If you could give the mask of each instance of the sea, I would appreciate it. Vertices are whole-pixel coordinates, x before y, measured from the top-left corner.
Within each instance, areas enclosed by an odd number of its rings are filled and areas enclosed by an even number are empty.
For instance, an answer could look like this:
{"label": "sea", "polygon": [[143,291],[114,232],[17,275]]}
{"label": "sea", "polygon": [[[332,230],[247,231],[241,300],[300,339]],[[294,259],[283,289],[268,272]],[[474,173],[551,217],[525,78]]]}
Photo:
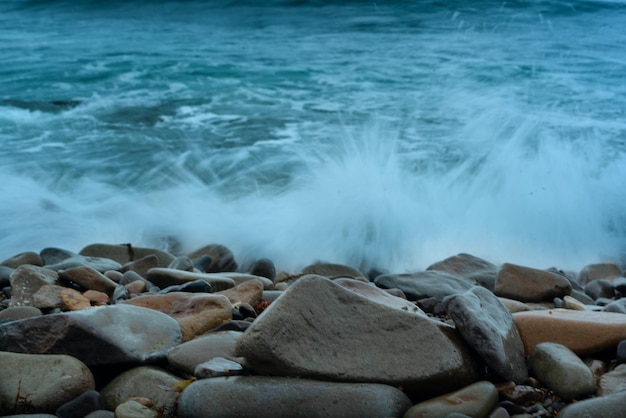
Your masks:
{"label": "sea", "polygon": [[378,1],[270,0],[1,0],[0,5],[0,260],[22,252],[57,247],[76,252],[91,242],[155,247],[181,254],[215,242],[229,247],[242,267],[259,258],[270,258],[278,269],[293,272],[317,260],[391,272],[417,271],[454,254],[468,253],[492,262],[576,271],[589,263],[609,262],[626,264],[626,0],[449,0]]}

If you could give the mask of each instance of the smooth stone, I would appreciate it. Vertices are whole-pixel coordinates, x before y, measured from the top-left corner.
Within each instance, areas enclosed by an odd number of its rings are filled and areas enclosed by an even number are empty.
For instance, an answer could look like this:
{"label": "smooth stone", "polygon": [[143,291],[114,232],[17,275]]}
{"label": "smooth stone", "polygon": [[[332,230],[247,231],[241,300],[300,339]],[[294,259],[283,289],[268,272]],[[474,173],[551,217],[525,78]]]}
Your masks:
{"label": "smooth stone", "polygon": [[369,282],[366,276],[358,270],[352,267],[346,265],[322,262],[318,262],[302,268],[301,274],[313,274],[326,277],[330,279],[343,278],[350,278],[366,282]]}
{"label": "smooth stone", "polygon": [[156,255],[158,262],[158,267],[167,267],[175,258],[175,256],[166,251],[161,250],[154,248],[137,247],[129,245],[92,244],[82,248],[79,254],[85,256],[103,257],[114,260],[121,265],[137,260],[149,255]]}
{"label": "smooth stone", "polygon": [[123,274],[128,271],[133,271],[143,277],[147,277],[147,272],[152,268],[159,267],[159,261],[157,256],[153,254],[149,254],[137,260],[131,261],[124,264],[120,270]]}
{"label": "smooth stone", "polygon": [[[145,281],[137,280],[130,283],[123,285],[125,290],[128,292],[129,297],[132,297],[138,295],[147,291],[147,285]],[[163,292],[166,293],[168,292]]]}
{"label": "smooth stone", "polygon": [[27,264],[42,267],[44,263],[40,255],[34,252],[24,252],[15,255],[1,262],[0,265],[15,269],[21,265]]}
{"label": "smooth stone", "polygon": [[228,298],[232,304],[239,303],[247,303],[254,307],[261,302],[263,296],[264,286],[260,280],[249,280],[237,285],[234,287],[223,291],[215,292],[215,294],[219,294]]}
{"label": "smooth stone", "polygon": [[199,379],[223,376],[233,376],[242,374],[244,369],[239,363],[220,357],[215,357],[215,358],[200,364],[194,369],[194,376]]}
{"label": "smooth stone", "polygon": [[94,390],[87,390],[75,398],[62,405],[55,411],[55,415],[59,418],[82,418],[92,412],[105,409],[106,406],[104,397],[98,392]]}
{"label": "smooth stone", "polygon": [[432,270],[407,274],[384,274],[375,278],[374,283],[378,286],[385,289],[396,288],[404,292],[409,300],[415,300],[433,297],[441,300],[446,297],[455,294],[465,292],[477,284],[475,281],[463,278],[447,273]]}
{"label": "smooth stone", "polygon": [[618,343],[616,351],[616,360],[618,363],[622,363],[626,362],[626,340],[623,340]]}
{"label": "smooth stone", "polygon": [[168,315],[177,321],[180,327],[183,342],[188,341],[221,324],[232,319],[232,305],[225,296],[205,293],[172,292],[174,293],[137,296],[121,303],[157,310]]}
{"label": "smooth stone", "polygon": [[71,288],[67,288],[60,292],[61,299],[63,306],[63,310],[74,311],[78,311],[92,307],[89,299],[85,297],[79,292]]}
{"label": "smooth stone", "polygon": [[148,272],[147,279],[156,286],[163,288],[174,285],[179,285],[198,280],[206,280],[212,287],[213,291],[219,291],[228,289],[235,286],[234,280],[218,274],[189,272],[166,268],[153,268]]}
{"label": "smooth stone", "polygon": [[86,365],[75,358],[64,355],[35,355],[0,351],[0,415],[8,415],[22,412],[39,413],[45,413],[53,411],[65,403],[75,398],[85,391],[95,389],[95,383],[93,375]]}
{"label": "smooth stone", "polygon": [[98,306],[107,304],[110,300],[109,296],[106,293],[93,290],[88,290],[83,293],[83,296],[89,300],[92,305]]}
{"label": "smooth stone", "polygon": [[196,367],[200,364],[210,360],[216,357],[222,357],[236,362],[235,349],[236,344],[242,333],[238,331],[222,331],[210,333],[179,345],[170,350],[167,355],[167,359],[170,365],[176,369],[189,376],[193,376]]}
{"label": "smooth stone", "polygon": [[[179,285],[170,286],[158,292],[162,294],[176,292],[202,293],[212,293],[212,287],[207,281],[199,279],[201,280],[196,280]],[[133,282],[137,284],[137,281]]]}
{"label": "smooth stone", "polygon": [[271,280],[267,278],[246,273],[228,272],[223,272],[221,273],[206,273],[210,275],[214,275],[218,277],[225,277],[230,279],[235,282],[235,286],[243,283],[247,281],[257,280],[263,283],[264,290],[274,290],[274,284]]}
{"label": "smooth stone", "polygon": [[443,395],[417,404],[413,406],[404,414],[403,418],[432,418],[447,417],[454,413],[464,414],[471,417],[478,418],[486,418],[497,405],[498,401],[498,392],[496,388],[492,383],[485,381],[479,381],[454,392]]}
{"label": "smooth stone", "polygon": [[626,392],[618,392],[613,394],[579,401],[568,405],[559,412],[558,418],[618,418],[623,417],[626,406]]}
{"label": "smooth stone", "polygon": [[77,358],[89,366],[151,362],[164,358],[167,351],[181,342],[181,334],[179,325],[173,318],[158,311],[130,305],[121,304],[77,311],[46,315],[0,324],[0,350],[34,354],[66,354]]}
{"label": "smooth stone", "polygon": [[583,286],[592,281],[601,279],[605,279],[610,281],[614,279],[622,274],[621,270],[617,264],[613,263],[598,263],[585,266],[580,272],[578,276],[579,282]]}
{"label": "smooth stone", "polygon": [[572,289],[572,293],[568,296],[571,297],[577,300],[586,305],[592,305],[594,304],[594,300],[581,290]]}
{"label": "smooth stone", "polygon": [[91,267],[99,272],[103,273],[109,270],[117,270],[121,269],[122,265],[114,260],[108,258],[100,257],[86,256],[65,251],[64,250],[64,255],[71,254],[69,257],[58,259],[57,262],[52,263],[51,260],[57,258],[44,256],[45,252],[52,249],[44,249],[41,253],[43,259],[44,259],[46,268],[56,271],[68,269],[76,267]]}
{"label": "smooth stone", "polygon": [[43,285],[33,294],[32,299],[32,303],[34,307],[41,309],[63,308],[63,301],[61,297],[62,292],[68,289],[67,287],[56,285]]}
{"label": "smooth stone", "polygon": [[0,288],[2,288],[10,286],[10,277],[12,273],[13,273],[15,269],[4,266],[0,266]]}
{"label": "smooth stone", "polygon": [[416,304],[410,302],[405,299],[394,296],[386,291],[377,287],[374,285],[369,283],[365,283],[359,280],[343,278],[333,280],[335,283],[375,302],[395,308],[412,312],[423,312]]}
{"label": "smooth stone", "polygon": [[549,342],[545,342],[535,346],[528,359],[529,367],[533,374],[537,378],[558,395],[563,398],[569,400],[581,398],[596,393],[596,379],[590,368],[574,353],[563,345]]}
{"label": "smooth stone", "polygon": [[5,322],[12,321],[29,318],[41,316],[43,312],[38,308],[31,306],[16,306],[14,307],[10,307],[1,311],[0,312],[0,322]]}
{"label": "smooth stone", "polygon": [[230,377],[221,377],[198,380],[187,387],[179,398],[178,417],[183,418],[214,416],[225,418],[236,418],[245,417],[268,418],[295,416],[311,418],[322,417],[360,418],[367,417],[399,417],[411,406],[411,402],[403,392],[391,386],[369,383],[343,383],[318,381],[303,379],[252,376]]}
{"label": "smooth stone", "polygon": [[233,272],[237,270],[238,265],[231,250],[224,245],[216,244],[210,244],[194,251],[186,255],[195,262],[195,259],[203,258],[201,256],[208,256],[211,262],[199,271],[208,273],[229,272]]}
{"label": "smooth stone", "polygon": [[604,306],[603,309],[604,312],[611,312],[615,313],[626,314],[626,298],[622,298],[614,301]]}
{"label": "smooth stone", "polygon": [[115,418],[115,414],[113,411],[103,410],[100,410],[92,412],[85,416],[85,418]]}
{"label": "smooth stone", "polygon": [[250,274],[267,278],[273,282],[275,281],[276,277],[276,269],[274,264],[272,260],[266,258],[262,258],[255,261],[250,268]]}
{"label": "smooth stone", "polygon": [[435,270],[459,276],[475,281],[480,285],[492,291],[493,291],[496,277],[498,273],[498,268],[493,264],[487,261],[469,254],[461,253],[430,265],[426,270]]}
{"label": "smooth stone", "polygon": [[616,368],[609,372],[602,374],[598,382],[598,396],[605,396],[620,392],[626,391],[626,364],[619,364]]}
{"label": "smooth stone", "polygon": [[492,292],[480,286],[476,286],[464,293],[446,297],[443,302],[448,313],[454,322],[457,329],[468,343],[481,357],[492,371],[505,379],[519,383],[523,383],[528,378],[526,361],[524,355],[524,347],[510,312],[498,299]]}
{"label": "smooth stone", "polygon": [[384,383],[430,393],[441,394],[472,382],[478,375],[474,358],[454,327],[420,313],[395,308],[373,301],[345,288],[322,276],[308,275],[297,280],[254,321],[239,340],[235,355],[246,357],[246,364],[261,373],[320,378],[330,380]]}
{"label": "smooth stone", "polygon": [[10,306],[33,306],[33,294],[44,285],[57,284],[58,278],[58,274],[54,271],[45,268],[29,265],[22,265],[13,271],[10,277],[11,289],[12,290]]}
{"label": "smooth stone", "polygon": [[512,299],[500,297],[497,297],[500,301],[507,309],[510,313],[528,311],[532,309],[526,304],[522,302]]}
{"label": "smooth stone", "polygon": [[76,283],[86,290],[94,290],[103,292],[111,295],[114,290],[118,285],[117,283],[91,267],[83,266],[57,271],[61,279]]}
{"label": "smooth stone", "polygon": [[179,256],[174,259],[167,267],[168,268],[179,270],[192,272],[194,270],[194,266],[192,261],[189,257],[185,256]]}
{"label": "smooth stone", "polygon": [[611,299],[615,297],[615,290],[613,286],[612,282],[604,279],[600,279],[589,282],[585,285],[584,290],[589,297],[594,300],[601,298]]}
{"label": "smooth stone", "polygon": [[73,252],[68,250],[52,247],[48,247],[40,251],[40,256],[44,262],[44,265],[56,264],[62,261],[71,258],[77,254]]}
{"label": "smooth stone", "polygon": [[570,282],[564,277],[558,274],[547,271],[506,263],[505,262],[500,269],[495,281],[494,292],[497,296],[505,297],[525,302],[535,302],[550,301],[555,297],[562,297],[571,293],[572,288]]}
{"label": "smooth stone", "polygon": [[587,310],[585,304],[574,298],[570,296],[565,296],[563,299],[563,308],[567,309],[584,311]]}
{"label": "smooth stone", "polygon": [[175,406],[182,389],[181,384],[184,380],[160,368],[153,366],[141,366],[129,370],[117,376],[103,388],[101,392],[106,401],[107,409],[114,409],[129,399],[138,397],[150,399],[156,408],[161,411],[163,417],[176,417],[176,411]]}
{"label": "smooth stone", "polygon": [[158,418],[161,416],[158,411],[144,405],[134,400],[129,400],[122,403],[115,408],[115,418]]}
{"label": "smooth stone", "polygon": [[616,277],[612,282],[612,284],[614,288],[616,293],[621,297],[626,295],[626,277],[620,276],[621,277]]}
{"label": "smooth stone", "polygon": [[626,315],[607,312],[580,311],[560,309],[533,311],[514,313],[513,317],[524,345],[526,355],[528,355],[537,344],[544,342],[553,342],[561,344],[567,347],[579,356],[595,353],[614,347],[622,340],[626,338]]}

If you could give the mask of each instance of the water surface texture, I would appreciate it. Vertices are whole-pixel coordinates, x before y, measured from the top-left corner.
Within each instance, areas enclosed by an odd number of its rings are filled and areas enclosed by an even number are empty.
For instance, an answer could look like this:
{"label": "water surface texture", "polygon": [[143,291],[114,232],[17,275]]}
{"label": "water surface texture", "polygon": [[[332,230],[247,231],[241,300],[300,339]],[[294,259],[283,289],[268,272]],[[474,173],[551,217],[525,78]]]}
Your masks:
{"label": "water surface texture", "polygon": [[50,1],[4,0],[0,8],[0,258],[53,245],[75,251],[92,242],[122,243],[185,250],[211,243],[227,244],[241,261],[268,256],[282,269],[292,270],[317,260],[399,271],[423,269],[433,262],[464,251],[497,263],[512,262],[540,268],[578,269],[586,263],[623,260],[626,249],[626,9],[624,1],[267,1],[131,1]]}

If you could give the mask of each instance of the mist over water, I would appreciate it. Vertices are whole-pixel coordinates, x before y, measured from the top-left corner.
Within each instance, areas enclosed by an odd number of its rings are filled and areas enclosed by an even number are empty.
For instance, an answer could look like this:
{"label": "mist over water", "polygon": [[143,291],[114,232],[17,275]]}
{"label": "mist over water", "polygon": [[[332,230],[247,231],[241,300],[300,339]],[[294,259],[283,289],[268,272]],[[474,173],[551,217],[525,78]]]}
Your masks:
{"label": "mist over water", "polygon": [[553,266],[575,270],[591,262],[623,260],[626,249],[626,61],[622,55],[626,34],[621,30],[626,6],[616,2],[558,2],[468,3],[358,2],[354,3],[278,2],[262,7],[242,2],[39,2],[16,0],[0,5],[0,76],[4,88],[0,93],[0,258],[53,245],[75,251],[95,241],[166,247],[175,239],[185,251],[213,242],[229,246],[241,262],[268,256],[282,269],[294,271],[316,259],[395,271],[418,270],[461,251],[498,263],[511,262],[541,268]]}

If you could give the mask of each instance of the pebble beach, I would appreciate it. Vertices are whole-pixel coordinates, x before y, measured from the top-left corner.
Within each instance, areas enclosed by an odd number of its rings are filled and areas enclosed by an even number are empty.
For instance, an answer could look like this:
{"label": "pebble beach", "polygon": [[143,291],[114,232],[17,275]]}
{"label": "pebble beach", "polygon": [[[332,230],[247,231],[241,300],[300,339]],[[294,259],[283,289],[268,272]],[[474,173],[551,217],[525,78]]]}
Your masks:
{"label": "pebble beach", "polygon": [[90,244],[77,252],[52,247],[36,252],[23,252],[3,261],[0,267],[0,416],[63,417],[403,417],[619,417],[626,404],[626,291],[625,267],[615,263],[589,264],[578,272],[505,263],[501,265],[464,253],[437,260],[420,272],[361,271],[353,266],[319,261],[298,271],[280,271],[269,258],[242,265],[228,247],[212,243],[185,255],[128,244]]}

